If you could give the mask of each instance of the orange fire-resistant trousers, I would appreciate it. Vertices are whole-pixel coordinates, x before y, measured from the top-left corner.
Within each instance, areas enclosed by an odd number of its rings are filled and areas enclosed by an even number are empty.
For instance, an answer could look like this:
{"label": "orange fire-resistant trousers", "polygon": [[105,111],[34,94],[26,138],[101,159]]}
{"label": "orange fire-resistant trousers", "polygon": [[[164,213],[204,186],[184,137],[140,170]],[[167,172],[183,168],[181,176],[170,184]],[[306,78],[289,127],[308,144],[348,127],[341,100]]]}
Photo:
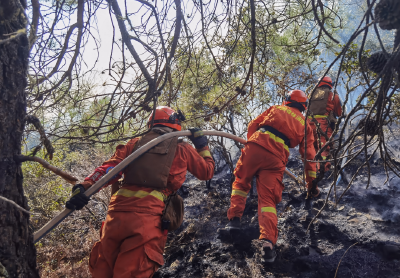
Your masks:
{"label": "orange fire-resistant trousers", "polygon": [[228,211],[228,219],[235,217],[242,217],[246,202],[246,197],[251,187],[252,176],[256,176],[258,199],[258,214],[260,230],[260,239],[266,239],[270,241],[275,245],[278,237],[276,205],[282,200],[282,193],[284,186],[282,182],[285,166],[282,160],[264,148],[255,143],[248,142],[243,149],[234,173],[236,179],[233,184],[230,207]]}
{"label": "orange fire-resistant trousers", "polygon": [[167,236],[163,234],[160,228],[160,215],[153,215],[144,213],[132,212],[109,211],[101,233],[101,241],[96,242],[92,250],[89,261],[89,268],[93,278],[129,278],[133,277],[138,278],[147,278],[152,277],[159,267],[164,264],[163,257],[163,252],[165,245]]}
{"label": "orange fire-resistant trousers", "polygon": [[[327,135],[328,139],[330,138],[332,134],[332,130],[330,127],[326,118],[318,118],[314,120],[317,120],[319,124],[322,131]],[[318,139],[317,128],[316,124],[311,120],[309,121],[311,128],[312,126],[314,137],[314,146],[316,153],[320,150]],[[330,146],[328,145],[327,147],[321,154],[323,160],[326,160],[330,153]],[[325,137],[321,133],[320,136],[321,144],[321,148],[325,145],[327,141]],[[330,168],[331,164],[330,162],[326,162],[325,165],[325,172],[327,172]],[[319,166],[318,164],[317,169],[319,169],[320,165]]]}

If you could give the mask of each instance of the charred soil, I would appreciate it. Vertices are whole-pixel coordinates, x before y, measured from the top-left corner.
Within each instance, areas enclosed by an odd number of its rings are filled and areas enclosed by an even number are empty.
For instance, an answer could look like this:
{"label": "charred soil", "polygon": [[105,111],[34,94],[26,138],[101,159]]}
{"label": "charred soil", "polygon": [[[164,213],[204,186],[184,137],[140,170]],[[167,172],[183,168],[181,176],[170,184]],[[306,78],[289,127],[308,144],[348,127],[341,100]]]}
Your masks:
{"label": "charred soil", "polygon": [[[259,234],[257,211],[257,192],[251,192],[248,197],[245,211],[241,221],[242,231],[233,234],[224,229],[228,221],[226,213],[230,203],[230,174],[225,167],[218,171],[207,189],[205,183],[189,178],[179,193],[185,198],[185,221],[178,230],[169,234],[164,256],[165,264],[154,276],[156,277],[311,277],[344,277],[400,277],[400,211],[397,204],[400,193],[400,179],[394,176],[389,184],[384,185],[385,178],[379,163],[373,163],[375,173],[373,182],[369,189],[365,189],[365,178],[361,175],[339,204],[335,206],[333,193],[325,208],[307,233],[308,227],[312,219],[323,206],[331,181],[326,179],[320,184],[321,194],[318,200],[305,201],[305,192],[289,177],[284,177],[285,188],[281,204],[277,205],[279,237],[276,247],[278,256],[273,264],[264,263],[262,248],[258,240]],[[295,156],[291,156],[288,165],[292,169],[299,169],[296,174],[301,175],[300,162]],[[343,182],[338,185],[338,192],[342,192],[346,186]],[[349,167],[348,174],[353,170]]]}

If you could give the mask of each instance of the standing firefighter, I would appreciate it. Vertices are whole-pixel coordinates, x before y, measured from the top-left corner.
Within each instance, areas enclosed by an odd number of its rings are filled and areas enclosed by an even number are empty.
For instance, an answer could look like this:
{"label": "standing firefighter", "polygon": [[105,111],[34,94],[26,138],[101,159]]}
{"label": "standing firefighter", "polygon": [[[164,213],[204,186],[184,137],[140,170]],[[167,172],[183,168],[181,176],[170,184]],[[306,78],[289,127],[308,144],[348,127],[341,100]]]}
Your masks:
{"label": "standing firefighter", "polygon": [[[258,213],[260,229],[260,240],[264,240],[265,260],[272,263],[275,259],[276,255],[274,246],[278,237],[276,205],[281,201],[284,187],[282,181],[284,172],[289,156],[289,148],[295,148],[298,144],[300,153],[304,158],[305,146],[304,125],[307,124],[307,160],[314,160],[315,152],[313,145],[314,141],[311,128],[307,123],[302,113],[307,106],[307,97],[302,90],[292,90],[287,96],[283,104],[271,107],[249,123],[247,136],[248,142],[243,149],[234,173],[236,179],[232,187],[231,204],[227,214],[230,221],[226,229],[240,229],[240,219],[243,214],[246,202],[246,197],[251,187],[252,178],[256,175],[258,198]],[[316,176],[316,163],[305,162],[305,167],[307,186],[310,195],[316,197],[320,194],[317,185],[312,191],[313,181]]]}
{"label": "standing firefighter", "polygon": [[[320,81],[315,92],[314,93],[309,106],[309,115],[308,119],[311,127],[312,127],[314,136],[314,146],[317,153],[324,146],[331,136],[336,122],[336,118],[342,115],[341,101],[337,93],[332,92],[333,83],[331,78],[326,76]],[[321,154],[323,160],[329,159],[330,148],[329,144],[326,149]],[[326,162],[323,171],[325,172],[329,170],[331,166],[330,162]],[[316,126],[319,125],[319,128]]]}
{"label": "standing firefighter", "polygon": [[[175,194],[185,180],[187,170],[201,180],[207,180],[212,178],[214,171],[214,163],[208,147],[208,141],[200,129],[193,129],[190,138],[197,150],[185,142],[178,142],[177,136],[164,141],[137,159],[110,181],[109,184],[115,183],[124,174],[122,186],[118,188],[113,187],[113,194],[109,205],[107,217],[100,231],[100,241],[95,244],[90,255],[89,264],[90,271],[95,278],[116,277],[120,278],[129,277],[152,277],[159,267],[164,264],[163,255],[168,230],[176,229],[180,225],[183,215],[183,203],[181,198]],[[81,209],[88,203],[88,199],[83,193],[111,169],[137,149],[153,139],[163,134],[181,130],[181,122],[184,118],[180,111],[176,112],[167,106],[161,106],[156,109],[154,121],[154,126],[151,131],[142,137],[132,139],[125,145],[117,146],[116,151],[112,157],[85,179],[83,183],[74,186],[72,196],[65,206],[71,209]],[[149,126],[152,118],[151,114],[148,124]]]}

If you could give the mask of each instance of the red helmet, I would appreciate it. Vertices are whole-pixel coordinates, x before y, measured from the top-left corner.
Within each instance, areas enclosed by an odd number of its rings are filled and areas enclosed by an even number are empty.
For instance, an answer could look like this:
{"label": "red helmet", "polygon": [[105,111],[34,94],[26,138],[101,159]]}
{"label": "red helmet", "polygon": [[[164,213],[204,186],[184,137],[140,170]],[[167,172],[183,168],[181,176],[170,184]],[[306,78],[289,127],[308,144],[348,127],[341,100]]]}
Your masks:
{"label": "red helmet", "polygon": [[318,86],[316,87],[320,87],[325,85],[330,87],[331,90],[333,86],[333,82],[331,78],[327,76],[326,76],[321,79],[323,80],[320,80]]}
{"label": "red helmet", "polygon": [[283,103],[283,105],[287,106],[288,104],[295,103],[299,103],[305,108],[303,109],[307,109],[308,101],[308,99],[306,95],[303,91],[299,90],[291,90],[287,95]]}
{"label": "red helmet", "polygon": [[[177,114],[172,108],[165,106],[158,106],[155,112],[154,125],[161,125],[165,126],[170,127],[176,130],[181,131],[181,121],[185,121],[185,118],[179,109]],[[147,123],[148,127],[150,127],[151,121],[153,116],[152,112]]]}

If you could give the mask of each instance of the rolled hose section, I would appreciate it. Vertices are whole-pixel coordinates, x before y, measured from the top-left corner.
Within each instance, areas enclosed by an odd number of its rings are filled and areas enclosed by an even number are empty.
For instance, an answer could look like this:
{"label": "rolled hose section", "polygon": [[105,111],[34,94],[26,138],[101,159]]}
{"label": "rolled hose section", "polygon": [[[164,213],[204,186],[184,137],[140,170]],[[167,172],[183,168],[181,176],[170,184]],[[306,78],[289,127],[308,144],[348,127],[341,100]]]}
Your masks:
{"label": "rolled hose section", "polygon": [[[180,131],[168,133],[158,137],[154,139],[138,149],[121,162],[111,170],[98,181],[89,188],[84,194],[89,197],[97,192],[108,183],[111,179],[125,168],[132,162],[150,149],[157,145],[163,141],[169,139],[173,137],[190,136],[191,132],[189,130],[185,131]],[[54,228],[68,216],[74,211],[66,208],[60,213],[46,224],[39,230],[34,234],[34,244],[38,241]],[[245,145],[247,141],[244,139],[235,135],[220,131],[215,131],[203,130],[204,135],[217,136],[225,137],[239,142]],[[304,185],[295,175],[286,169],[285,173],[298,182],[300,182]]]}

